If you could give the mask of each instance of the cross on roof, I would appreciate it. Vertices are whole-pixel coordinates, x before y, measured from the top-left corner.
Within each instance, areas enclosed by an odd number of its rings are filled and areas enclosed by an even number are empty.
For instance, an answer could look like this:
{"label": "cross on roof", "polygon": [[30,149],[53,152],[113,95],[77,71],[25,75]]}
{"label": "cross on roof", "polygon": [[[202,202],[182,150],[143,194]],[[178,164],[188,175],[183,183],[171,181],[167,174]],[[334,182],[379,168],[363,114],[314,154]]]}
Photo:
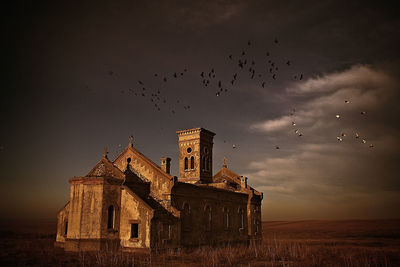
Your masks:
{"label": "cross on roof", "polygon": [[132,135],[129,137],[129,144],[132,148],[133,144],[133,141],[134,139]]}

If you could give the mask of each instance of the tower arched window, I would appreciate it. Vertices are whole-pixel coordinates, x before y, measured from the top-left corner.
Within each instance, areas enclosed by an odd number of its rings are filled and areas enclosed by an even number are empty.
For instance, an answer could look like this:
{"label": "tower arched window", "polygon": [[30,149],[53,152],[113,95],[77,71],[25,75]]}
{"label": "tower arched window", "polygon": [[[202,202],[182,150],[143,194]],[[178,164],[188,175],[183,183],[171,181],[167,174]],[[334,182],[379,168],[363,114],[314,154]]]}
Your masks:
{"label": "tower arched window", "polygon": [[194,169],[194,159],[193,155],[190,159],[190,168],[193,169]]}
{"label": "tower arched window", "polygon": [[205,158],[203,155],[202,160],[202,164],[201,162],[202,168],[201,166],[202,170],[205,170],[205,166],[206,160],[205,162]]}
{"label": "tower arched window", "polygon": [[189,158],[185,157],[184,162],[184,169],[187,170],[188,170],[188,159]]}
{"label": "tower arched window", "polygon": [[205,165],[204,163],[205,167],[205,170],[209,171],[207,170],[209,170],[208,161],[208,156],[206,156],[204,162],[205,160]]}
{"label": "tower arched window", "polygon": [[109,205],[108,211],[108,215],[107,219],[108,217],[107,224],[107,229],[112,229],[114,228],[115,218],[115,212],[114,207],[112,204],[110,207]]}

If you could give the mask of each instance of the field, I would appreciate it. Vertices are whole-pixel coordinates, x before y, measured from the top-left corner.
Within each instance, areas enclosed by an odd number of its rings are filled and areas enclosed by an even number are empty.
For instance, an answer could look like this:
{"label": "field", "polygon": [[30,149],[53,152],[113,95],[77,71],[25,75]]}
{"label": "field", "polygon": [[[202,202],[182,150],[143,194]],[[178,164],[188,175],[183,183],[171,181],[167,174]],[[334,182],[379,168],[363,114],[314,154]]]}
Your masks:
{"label": "field", "polygon": [[127,253],[108,251],[86,253],[66,253],[61,249],[52,247],[55,239],[55,222],[29,223],[0,223],[0,266],[400,266],[400,220],[352,220],[336,221],[328,220],[326,221],[276,221],[263,223],[263,244],[249,247],[233,247],[215,248],[203,247],[188,251],[180,251],[146,254],[148,253]]}

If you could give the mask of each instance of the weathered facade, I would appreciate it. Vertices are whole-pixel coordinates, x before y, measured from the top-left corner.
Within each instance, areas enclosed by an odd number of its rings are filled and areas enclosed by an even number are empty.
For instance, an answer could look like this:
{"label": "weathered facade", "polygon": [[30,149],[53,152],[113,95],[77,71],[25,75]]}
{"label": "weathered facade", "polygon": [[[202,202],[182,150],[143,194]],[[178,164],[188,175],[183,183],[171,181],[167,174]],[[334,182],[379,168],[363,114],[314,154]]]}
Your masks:
{"label": "weathered facade", "polygon": [[179,178],[170,175],[170,158],[161,158],[161,168],[134,148],[131,139],[127,148],[112,162],[107,157],[106,151],[102,158],[86,176],[70,178],[70,200],[58,213],[58,222],[56,244],[69,251],[86,250],[96,250],[110,246],[126,249],[160,249],[233,243],[248,243],[252,240],[261,241],[261,203],[263,195],[248,185],[246,177],[242,177],[227,168],[225,160],[221,170],[212,176],[212,154],[214,133],[202,128],[195,128],[177,132],[179,140]]}

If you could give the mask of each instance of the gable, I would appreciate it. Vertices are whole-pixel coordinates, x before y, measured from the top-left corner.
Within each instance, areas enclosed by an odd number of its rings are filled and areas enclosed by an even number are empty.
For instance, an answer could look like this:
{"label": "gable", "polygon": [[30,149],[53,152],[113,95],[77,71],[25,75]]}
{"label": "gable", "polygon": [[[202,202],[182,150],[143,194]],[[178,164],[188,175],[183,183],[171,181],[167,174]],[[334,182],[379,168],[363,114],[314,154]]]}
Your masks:
{"label": "gable", "polygon": [[125,178],[124,174],[111,162],[105,157],[103,157],[91,170],[86,176],[87,177],[110,177],[114,178],[123,179]]}
{"label": "gable", "polygon": [[225,180],[230,183],[234,183],[240,185],[241,183],[240,176],[227,168],[223,167],[222,169],[213,176],[213,182],[224,182],[224,180]]}
{"label": "gable", "polygon": [[165,172],[156,164],[130,145],[114,160],[114,165],[122,171],[126,170],[128,163],[131,170],[141,178],[145,181],[151,182],[150,189],[151,191],[157,198],[162,199],[166,198],[170,191],[173,185],[173,177]]}

